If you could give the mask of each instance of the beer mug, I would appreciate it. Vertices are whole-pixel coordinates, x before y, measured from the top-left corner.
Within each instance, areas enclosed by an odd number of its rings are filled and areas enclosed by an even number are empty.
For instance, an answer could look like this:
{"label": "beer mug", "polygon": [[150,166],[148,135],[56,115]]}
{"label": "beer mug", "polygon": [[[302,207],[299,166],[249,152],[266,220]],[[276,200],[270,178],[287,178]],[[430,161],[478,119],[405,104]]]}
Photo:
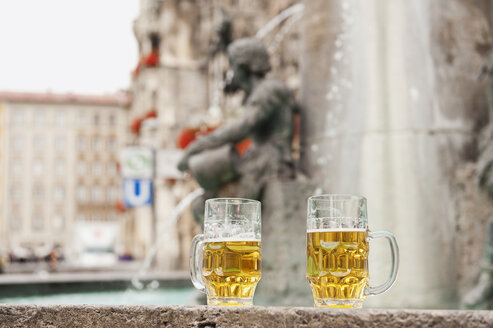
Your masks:
{"label": "beer mug", "polygon": [[192,242],[190,261],[191,280],[196,288],[207,294],[207,305],[252,305],[255,289],[261,277],[261,207],[259,201],[246,199],[232,198],[208,199],[205,204],[204,227],[203,234],[196,235]]}
{"label": "beer mug", "polygon": [[[387,231],[369,231],[368,226],[366,201],[364,197],[348,195],[321,195],[308,198],[307,225],[307,264],[306,275],[311,287],[316,307],[349,307],[360,308],[365,297],[382,293],[388,290],[395,281],[398,269],[398,247],[394,235]],[[390,275],[386,282],[376,287],[369,286],[368,256],[369,252],[369,241],[377,238],[384,238],[388,240],[391,252],[391,269]]]}

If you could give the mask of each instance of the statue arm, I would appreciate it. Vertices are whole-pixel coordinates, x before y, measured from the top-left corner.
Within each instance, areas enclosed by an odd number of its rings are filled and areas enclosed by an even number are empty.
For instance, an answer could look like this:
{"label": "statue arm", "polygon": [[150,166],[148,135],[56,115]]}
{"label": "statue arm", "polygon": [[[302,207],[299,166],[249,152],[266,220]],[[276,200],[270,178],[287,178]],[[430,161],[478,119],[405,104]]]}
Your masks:
{"label": "statue arm", "polygon": [[186,150],[186,154],[189,156],[200,152],[206,149],[215,148],[229,142],[233,143],[242,140],[248,136],[250,130],[247,125],[243,124],[244,123],[238,120],[228,124],[227,126],[222,127],[207,135],[201,137],[192,143],[190,145]]}
{"label": "statue arm", "polygon": [[235,143],[243,140],[249,136],[254,128],[259,124],[260,124],[270,116],[270,111],[260,107],[261,106],[250,106],[245,109],[245,114],[240,118],[231,122],[209,134],[201,137],[194,142],[187,148],[186,153],[188,157],[205,149],[215,148],[226,143]]}
{"label": "statue arm", "polygon": [[273,106],[262,106],[258,104],[250,104],[245,110],[244,115],[240,118],[231,122],[209,134],[198,139],[189,145],[186,150],[184,155],[178,164],[178,169],[184,171],[189,169],[188,161],[191,156],[206,149],[215,148],[227,143],[233,143],[241,141],[248,137],[252,132],[256,128],[261,124],[270,119],[274,111]]}

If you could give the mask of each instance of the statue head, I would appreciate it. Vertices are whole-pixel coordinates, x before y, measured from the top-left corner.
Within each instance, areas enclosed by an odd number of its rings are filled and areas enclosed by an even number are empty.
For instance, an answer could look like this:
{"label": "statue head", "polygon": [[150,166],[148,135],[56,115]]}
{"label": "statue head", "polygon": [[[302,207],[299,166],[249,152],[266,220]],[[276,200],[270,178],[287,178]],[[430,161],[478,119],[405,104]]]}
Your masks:
{"label": "statue head", "polygon": [[235,92],[239,90],[243,90],[247,91],[250,86],[252,77],[263,77],[270,71],[271,67],[269,63],[269,55],[266,48],[261,41],[255,38],[243,38],[235,41],[229,45],[227,51],[230,65],[230,69],[227,74],[225,82],[225,92],[230,93]]}

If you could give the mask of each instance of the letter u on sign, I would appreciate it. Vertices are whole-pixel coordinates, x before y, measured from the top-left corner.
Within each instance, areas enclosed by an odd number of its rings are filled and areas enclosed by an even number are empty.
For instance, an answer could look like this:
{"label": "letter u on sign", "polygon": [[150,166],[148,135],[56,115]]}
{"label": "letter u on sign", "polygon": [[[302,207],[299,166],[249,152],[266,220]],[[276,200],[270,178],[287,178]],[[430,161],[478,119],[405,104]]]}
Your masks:
{"label": "letter u on sign", "polygon": [[152,180],[136,179],[125,179],[123,182],[123,189],[124,203],[126,207],[137,207],[152,204]]}

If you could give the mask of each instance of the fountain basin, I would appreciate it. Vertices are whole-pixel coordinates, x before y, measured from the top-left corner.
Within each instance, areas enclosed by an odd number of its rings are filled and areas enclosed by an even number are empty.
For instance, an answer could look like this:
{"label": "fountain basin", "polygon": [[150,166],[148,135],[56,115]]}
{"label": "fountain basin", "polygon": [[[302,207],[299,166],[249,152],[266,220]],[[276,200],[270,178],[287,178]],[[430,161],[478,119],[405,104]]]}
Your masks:
{"label": "fountain basin", "polygon": [[[131,286],[131,279],[135,277],[135,272],[103,272],[72,272],[58,273],[12,274],[0,275],[0,303],[19,303],[26,304],[42,302],[46,304],[42,297],[47,296],[49,303],[80,304],[78,303],[96,304],[191,304],[187,302],[177,303],[172,301],[165,303],[161,301],[154,302],[126,302],[117,298],[118,293],[124,294],[126,292],[135,290]],[[188,272],[178,272],[147,273],[140,278],[146,290],[159,289],[163,292],[168,289],[175,290],[181,290],[183,295],[191,294],[194,290],[190,281]],[[111,302],[110,295],[115,295],[115,301]],[[103,294],[99,298],[96,293]],[[70,295],[74,296],[72,301]],[[84,297],[79,297],[80,293]]]}
{"label": "fountain basin", "polygon": [[182,305],[197,304],[196,298],[198,292],[193,288],[158,288],[154,289],[145,289],[139,290],[131,289],[78,292],[69,292],[16,297],[0,298],[0,303],[12,305],[18,304],[27,305],[85,305],[90,304],[107,305]]}
{"label": "fountain basin", "polygon": [[118,327],[122,328],[131,327],[145,328],[150,327],[213,327],[217,328],[224,327],[448,327],[493,327],[493,312],[489,311],[418,310],[333,310],[309,308],[283,307],[218,307],[196,306],[35,306],[9,306],[1,305],[0,310],[0,323],[2,327],[21,327],[25,328],[36,327]]}

